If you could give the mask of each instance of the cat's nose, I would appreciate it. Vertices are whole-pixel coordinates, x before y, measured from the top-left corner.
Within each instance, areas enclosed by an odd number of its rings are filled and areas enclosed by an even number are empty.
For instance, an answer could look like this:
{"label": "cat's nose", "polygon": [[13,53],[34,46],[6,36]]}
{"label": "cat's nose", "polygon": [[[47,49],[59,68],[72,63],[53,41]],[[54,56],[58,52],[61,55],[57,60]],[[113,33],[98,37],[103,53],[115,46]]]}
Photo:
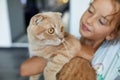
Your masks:
{"label": "cat's nose", "polygon": [[64,38],[60,38],[59,37],[60,41],[64,42]]}
{"label": "cat's nose", "polygon": [[63,34],[59,34],[58,36],[61,40],[62,38],[63,40],[64,36]]}
{"label": "cat's nose", "polygon": [[58,38],[61,40],[63,40],[63,38]]}

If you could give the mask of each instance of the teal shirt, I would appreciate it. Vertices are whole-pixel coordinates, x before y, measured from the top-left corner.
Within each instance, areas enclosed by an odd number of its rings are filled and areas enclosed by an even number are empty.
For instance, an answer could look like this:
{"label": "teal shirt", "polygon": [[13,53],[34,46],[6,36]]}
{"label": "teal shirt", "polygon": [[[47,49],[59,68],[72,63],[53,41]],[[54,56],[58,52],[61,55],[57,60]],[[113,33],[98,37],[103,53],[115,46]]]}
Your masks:
{"label": "teal shirt", "polygon": [[92,61],[92,65],[96,71],[97,75],[97,80],[116,80],[114,79],[118,76],[120,76],[120,38],[118,38],[118,39],[110,41],[105,41],[96,52]]}

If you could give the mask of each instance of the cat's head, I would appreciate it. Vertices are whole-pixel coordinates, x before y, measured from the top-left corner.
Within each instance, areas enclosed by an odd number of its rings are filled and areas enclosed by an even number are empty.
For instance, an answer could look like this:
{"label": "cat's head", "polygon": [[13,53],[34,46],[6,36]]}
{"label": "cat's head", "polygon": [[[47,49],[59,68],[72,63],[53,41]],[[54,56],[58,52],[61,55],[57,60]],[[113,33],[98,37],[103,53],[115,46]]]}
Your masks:
{"label": "cat's head", "polygon": [[58,45],[62,43],[64,39],[64,26],[62,22],[61,15],[61,13],[57,12],[43,12],[45,13],[41,13],[37,14],[31,18],[31,20],[27,30],[28,30],[28,34],[29,33],[37,39],[41,44],[50,45]]}

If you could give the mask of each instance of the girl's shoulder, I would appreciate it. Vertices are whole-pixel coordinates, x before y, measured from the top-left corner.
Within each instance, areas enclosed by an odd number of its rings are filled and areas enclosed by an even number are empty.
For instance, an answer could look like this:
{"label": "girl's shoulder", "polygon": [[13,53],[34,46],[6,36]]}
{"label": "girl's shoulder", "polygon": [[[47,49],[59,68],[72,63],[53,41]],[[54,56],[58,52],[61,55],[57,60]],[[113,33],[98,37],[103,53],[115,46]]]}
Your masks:
{"label": "girl's shoulder", "polygon": [[119,71],[120,67],[120,38],[112,41],[105,41],[96,52],[92,61],[92,64],[95,69],[97,73],[97,75],[99,79],[100,80],[114,80],[116,76],[117,77],[119,74],[120,76],[120,69]]}

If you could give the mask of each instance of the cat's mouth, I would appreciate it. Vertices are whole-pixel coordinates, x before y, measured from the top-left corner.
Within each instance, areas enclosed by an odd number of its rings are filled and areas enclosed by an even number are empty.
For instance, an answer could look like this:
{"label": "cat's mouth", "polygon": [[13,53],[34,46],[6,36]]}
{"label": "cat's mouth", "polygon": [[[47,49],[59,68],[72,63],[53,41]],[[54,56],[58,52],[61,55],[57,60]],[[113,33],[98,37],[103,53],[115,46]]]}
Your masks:
{"label": "cat's mouth", "polygon": [[66,41],[64,39],[60,38],[58,38],[57,42],[54,44],[58,45],[62,44]]}
{"label": "cat's mouth", "polygon": [[65,40],[66,39],[61,39],[62,44]]}

